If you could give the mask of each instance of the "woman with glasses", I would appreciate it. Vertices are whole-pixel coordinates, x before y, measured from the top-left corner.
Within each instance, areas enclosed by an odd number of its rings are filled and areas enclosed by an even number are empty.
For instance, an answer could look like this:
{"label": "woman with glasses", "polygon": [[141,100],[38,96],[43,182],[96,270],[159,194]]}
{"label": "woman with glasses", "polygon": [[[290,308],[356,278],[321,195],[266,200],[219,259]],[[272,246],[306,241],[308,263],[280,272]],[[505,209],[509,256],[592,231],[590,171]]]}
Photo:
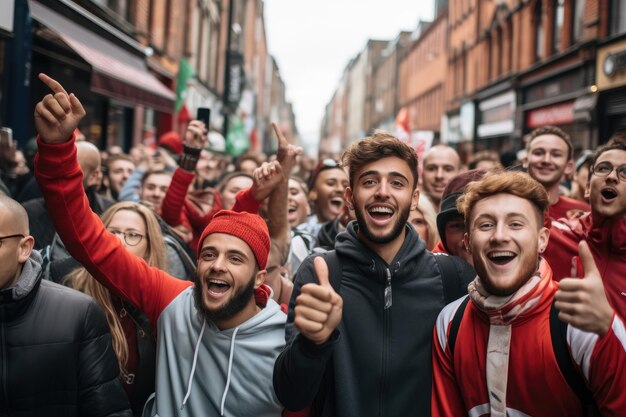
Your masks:
{"label": "woman with glasses", "polygon": [[[113,347],[119,363],[120,377],[131,404],[135,416],[141,415],[143,406],[150,394],[154,392],[156,341],[149,322],[145,316],[129,304],[123,301],[100,284],[84,268],[80,267],[67,276],[65,284],[89,295],[94,298],[104,311],[111,331]],[[158,223],[153,213],[147,207],[131,202],[121,202],[112,206],[102,214],[102,220],[107,230],[118,237],[129,252],[144,260],[151,266],[166,270],[166,256],[164,240]]]}

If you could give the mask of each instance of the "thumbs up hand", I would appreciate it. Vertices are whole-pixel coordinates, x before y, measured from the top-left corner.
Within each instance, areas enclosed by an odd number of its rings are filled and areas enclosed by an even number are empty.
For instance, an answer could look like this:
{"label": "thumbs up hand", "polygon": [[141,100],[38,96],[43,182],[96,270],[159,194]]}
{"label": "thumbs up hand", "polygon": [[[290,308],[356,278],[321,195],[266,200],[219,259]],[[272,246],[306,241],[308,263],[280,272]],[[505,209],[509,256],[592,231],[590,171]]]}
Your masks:
{"label": "thumbs up hand", "polygon": [[343,301],[341,297],[335,292],[330,283],[329,276],[328,267],[323,257],[319,256],[314,259],[314,268],[319,284],[310,283],[302,286],[300,294],[296,300],[294,324],[299,329],[300,333],[308,339],[317,344],[321,344],[327,341],[341,321]]}
{"label": "thumbs up hand", "polygon": [[39,75],[39,79],[52,90],[54,94],[48,94],[36,105],[34,115],[36,129],[43,141],[49,143],[62,143],[68,141],[77,127],[81,119],[85,116],[86,112],[77,97],[73,94],[68,94],[61,84],[43,73]]}
{"label": "thumbs up hand", "polygon": [[[584,274],[583,278],[565,278],[560,281],[558,290],[555,296],[556,301],[555,306],[560,312],[558,318],[586,332],[592,332],[602,336],[607,333],[611,325],[613,317],[613,310],[607,299],[602,278],[586,241],[580,241],[579,246],[579,255],[583,266]],[[576,276],[575,266],[571,275]]]}

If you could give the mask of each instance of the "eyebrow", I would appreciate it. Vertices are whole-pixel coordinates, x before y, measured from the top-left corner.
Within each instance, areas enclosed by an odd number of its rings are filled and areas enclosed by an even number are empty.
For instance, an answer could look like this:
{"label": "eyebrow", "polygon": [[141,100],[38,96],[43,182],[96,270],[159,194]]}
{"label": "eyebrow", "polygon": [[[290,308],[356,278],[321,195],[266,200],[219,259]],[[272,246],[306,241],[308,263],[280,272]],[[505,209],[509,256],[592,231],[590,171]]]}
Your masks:
{"label": "eyebrow", "polygon": [[[244,252],[243,252],[236,249],[227,249],[226,252],[228,254],[233,254],[238,255],[245,258],[247,261],[248,257]],[[202,254],[208,251],[212,251],[219,252],[219,250],[213,246],[206,246],[201,249],[200,254]]]}
{"label": "eyebrow", "polygon": [[[380,172],[375,170],[370,170],[363,173],[359,176],[359,180],[360,179],[364,177],[372,175],[380,175]],[[408,181],[408,178],[400,172],[393,171],[391,172],[390,172],[388,176],[393,177],[400,177],[407,181]]]}

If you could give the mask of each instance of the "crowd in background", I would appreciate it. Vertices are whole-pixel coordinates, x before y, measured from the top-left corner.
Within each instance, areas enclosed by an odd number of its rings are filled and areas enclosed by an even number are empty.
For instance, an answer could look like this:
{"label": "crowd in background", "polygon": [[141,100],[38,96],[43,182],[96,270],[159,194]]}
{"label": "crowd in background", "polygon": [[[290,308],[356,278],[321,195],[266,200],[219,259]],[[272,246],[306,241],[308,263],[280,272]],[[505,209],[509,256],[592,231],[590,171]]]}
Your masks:
{"label": "crowd in background", "polygon": [[[173,131],[162,135],[154,148],[140,145],[126,151],[117,146],[103,151],[85,140],[76,127],[85,110],[58,83],[42,75],[41,79],[54,91],[37,105],[35,120],[40,137],[21,150],[5,139],[0,144],[0,207],[18,224],[23,209],[29,222],[11,235],[8,217],[0,217],[1,239],[32,236],[38,277],[86,293],[103,310],[110,335],[116,373],[134,415],[145,413],[144,404],[155,401],[151,414],[167,415],[180,407],[193,416],[204,407],[224,415],[277,415],[285,407],[305,415],[369,415],[363,406],[350,405],[350,399],[370,398],[370,391],[353,387],[368,370],[359,349],[379,341],[355,336],[372,330],[354,323],[369,318],[402,327],[419,319],[411,304],[430,303],[423,328],[406,350],[397,339],[385,340],[400,358],[412,354],[430,363],[432,325],[444,306],[458,297],[440,296],[427,297],[424,292],[443,284],[410,289],[421,298],[402,301],[403,286],[392,290],[391,277],[436,272],[435,278],[444,282],[447,268],[432,252],[464,260],[455,265],[462,293],[470,283],[470,300],[486,312],[490,303],[472,296],[475,274],[486,281],[491,271],[477,264],[475,241],[469,241],[470,218],[482,200],[505,194],[527,205],[525,213],[538,211],[537,227],[550,232],[550,240],[538,233],[539,247],[529,257],[545,259],[513,290],[526,289],[536,271],[538,284],[527,291],[550,288],[545,318],[554,297],[561,302],[561,320],[582,330],[565,330],[570,349],[587,349],[579,369],[604,415],[624,415],[624,405],[613,397],[621,378],[589,376],[589,365],[607,372],[606,357],[615,359],[616,369],[623,368],[626,338],[620,318],[626,311],[623,282],[626,253],[621,245],[626,202],[626,135],[618,132],[601,152],[575,151],[566,132],[549,125],[529,133],[516,161],[504,161],[494,152],[480,151],[465,166],[454,148],[440,143],[425,151],[419,177],[414,151],[384,132],[374,132],[337,159],[315,160],[305,156],[276,130],[279,145],[277,155],[245,154],[235,159],[211,150],[205,123],[193,120],[182,137]],[[442,311],[435,331],[434,368],[427,366],[415,380],[429,387],[418,396],[418,416],[430,407],[430,380],[434,372],[432,415],[460,415],[475,398],[466,392],[482,384],[451,376],[450,368],[460,357],[452,356],[448,330],[459,302]],[[565,303],[585,303],[547,283],[575,278],[579,241],[588,241],[606,288],[608,303],[598,302],[594,317],[577,307],[571,313]],[[486,368],[488,389],[501,388],[507,400],[486,398],[492,415],[508,415],[507,379],[499,380],[493,366],[479,361]],[[216,265],[224,252],[235,269],[251,264],[244,284],[224,278]],[[371,301],[369,283],[354,294],[360,274],[388,274],[380,281],[382,300]],[[504,266],[524,253],[506,250],[485,255]],[[498,335],[506,346],[504,361],[517,357],[510,331]],[[396,193],[406,188],[409,198],[397,207],[379,195]],[[335,250],[342,260],[339,267],[326,257],[325,270],[310,255],[325,256]],[[413,397],[405,391],[402,401],[389,400],[390,410],[404,410]],[[28,256],[21,255],[12,283],[21,282]],[[261,370],[253,377],[244,365],[235,365],[241,354]],[[334,349],[335,361],[318,369],[307,358],[325,362],[331,355],[318,346]],[[247,334],[246,323],[265,313],[265,324]],[[361,296],[375,304],[384,300],[384,311],[362,306]],[[406,249],[385,249],[401,235]],[[380,316],[393,302],[399,312],[394,317]],[[234,349],[236,339],[248,337],[253,345]],[[232,294],[220,308],[209,307],[224,294]],[[340,292],[331,276],[343,268]],[[358,202],[374,186],[373,203]],[[246,244],[245,250],[227,240],[233,236]],[[377,236],[376,228],[385,228],[394,226],[388,234]],[[618,340],[604,341],[610,327]],[[509,328],[514,319],[491,324]],[[516,299],[518,310],[533,308]],[[8,410],[22,409],[14,398]],[[258,390],[240,382],[248,377]],[[469,338],[464,324],[458,337]],[[272,355],[257,352],[264,345]],[[322,402],[315,395],[327,390]],[[592,186],[602,178],[607,184]],[[396,163],[388,168],[381,160]]]}

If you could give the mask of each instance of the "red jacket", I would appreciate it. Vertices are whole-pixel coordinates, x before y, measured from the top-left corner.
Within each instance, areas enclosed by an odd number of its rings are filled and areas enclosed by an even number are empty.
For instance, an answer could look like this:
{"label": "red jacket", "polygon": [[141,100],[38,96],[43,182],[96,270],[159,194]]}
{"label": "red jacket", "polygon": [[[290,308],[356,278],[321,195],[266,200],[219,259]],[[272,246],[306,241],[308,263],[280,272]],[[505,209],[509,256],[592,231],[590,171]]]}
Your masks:
{"label": "red jacket", "polygon": [[[556,360],[551,340],[549,319],[550,309],[558,284],[551,281],[536,307],[513,321],[510,345],[506,399],[507,415],[542,417],[582,417],[581,403],[562,375]],[[433,417],[454,417],[467,415],[477,417],[490,416],[490,410],[486,379],[486,351],[490,330],[489,318],[470,301],[467,305],[457,335],[453,359],[448,344],[450,324],[463,298],[449,305],[440,313],[434,330],[432,412]],[[567,341],[575,363],[584,376],[597,404],[604,416],[626,417],[626,397],[623,393],[626,382],[626,331],[620,318],[614,314],[611,330],[603,337],[568,326]]]}
{"label": "red jacket", "polygon": [[[610,219],[590,213],[578,219],[574,219],[566,221],[553,222],[550,231],[550,239],[544,255],[554,270],[554,279],[558,281],[563,278],[571,276],[571,259],[578,256],[578,242],[584,239],[588,243],[603,280],[608,299],[612,306],[621,317],[626,317],[626,218]],[[581,276],[582,268],[578,265],[577,276]]]}
{"label": "red jacket", "polygon": [[[214,200],[212,209],[205,215],[187,196],[189,187],[195,176],[195,174],[184,170],[180,168],[176,168],[174,174],[161,208],[161,216],[167,224],[173,227],[185,222],[187,219],[191,227],[193,237],[189,246],[195,250],[198,246],[198,241],[204,229],[216,213],[223,208],[221,198],[218,192],[214,192]],[[254,207],[254,200],[248,201]],[[258,212],[258,204],[253,212]]]}
{"label": "red jacket", "polygon": [[[179,294],[194,283],[172,277],[165,272],[155,267],[150,267],[147,263],[128,252],[121,243],[119,239],[107,231],[97,215],[92,212],[82,186],[82,173],[76,159],[76,148],[73,140],[60,144],[49,144],[38,140],[39,152],[36,158],[36,166],[35,175],[48,204],[50,215],[69,252],[88,270],[90,274],[121,298],[127,300],[141,310],[149,319],[154,329],[160,314]],[[256,213],[259,204],[252,196],[250,189],[239,191],[233,210]],[[270,294],[269,288],[264,285],[257,290],[257,303],[264,306]]]}

